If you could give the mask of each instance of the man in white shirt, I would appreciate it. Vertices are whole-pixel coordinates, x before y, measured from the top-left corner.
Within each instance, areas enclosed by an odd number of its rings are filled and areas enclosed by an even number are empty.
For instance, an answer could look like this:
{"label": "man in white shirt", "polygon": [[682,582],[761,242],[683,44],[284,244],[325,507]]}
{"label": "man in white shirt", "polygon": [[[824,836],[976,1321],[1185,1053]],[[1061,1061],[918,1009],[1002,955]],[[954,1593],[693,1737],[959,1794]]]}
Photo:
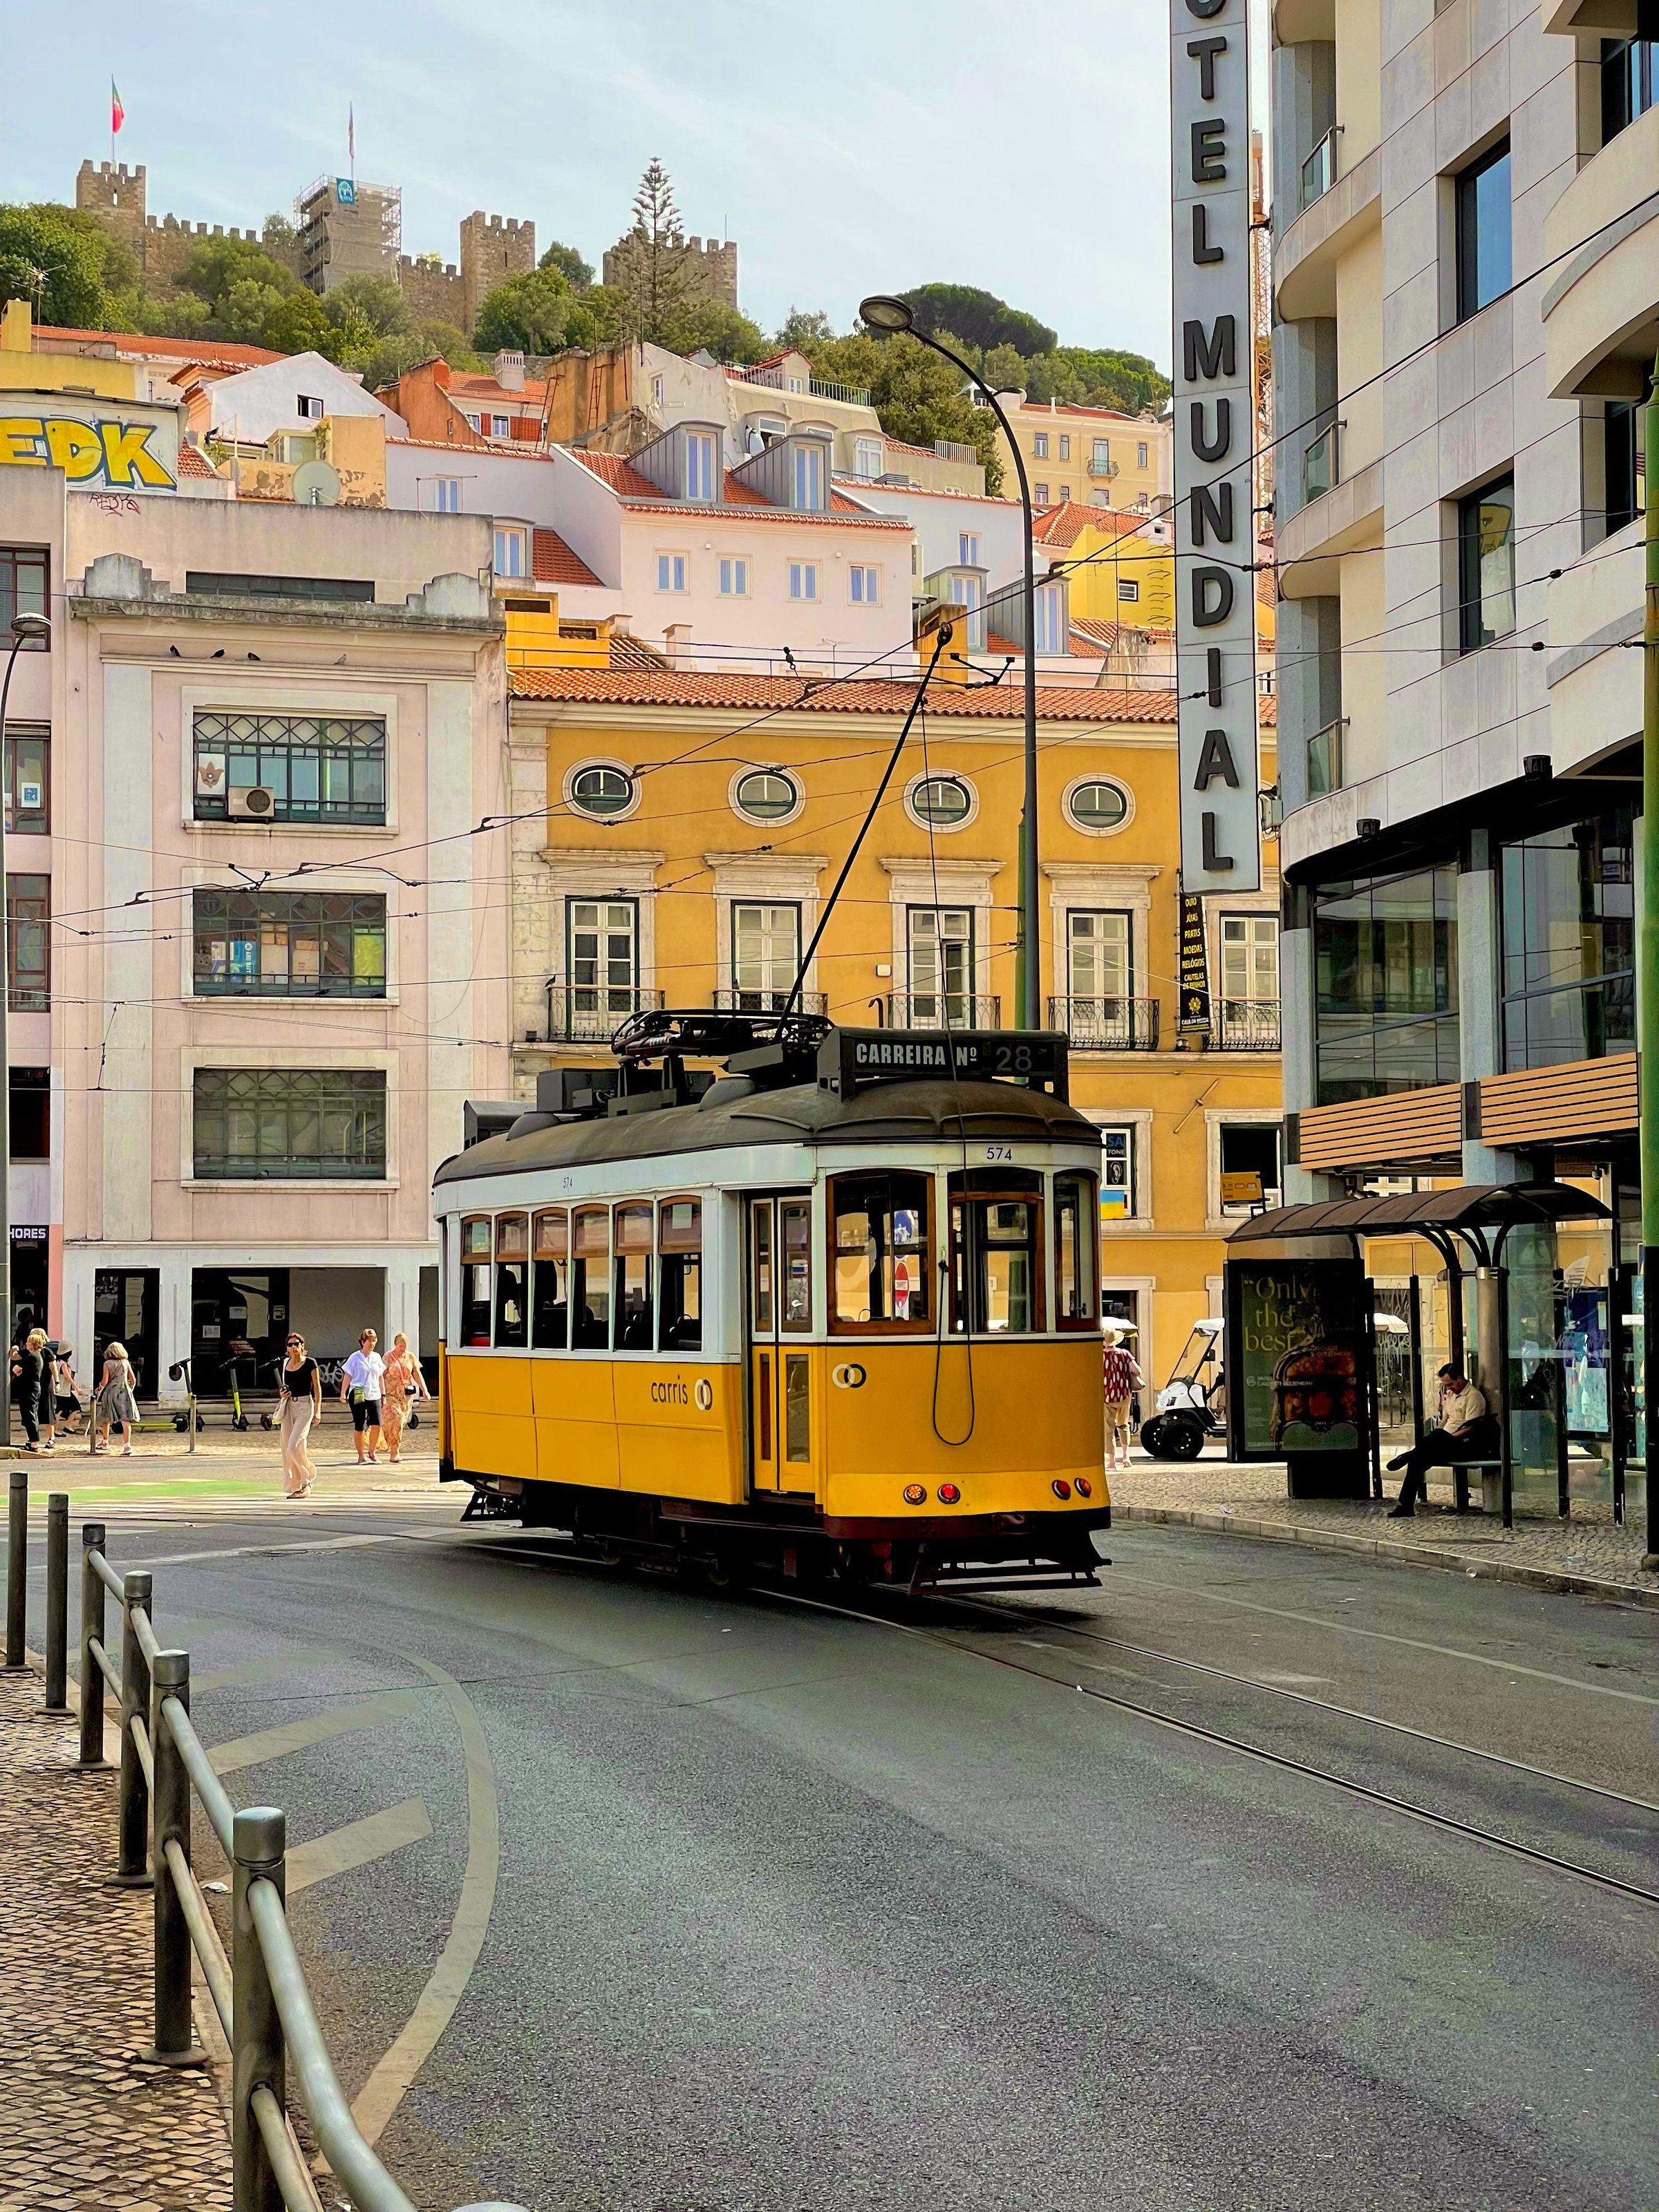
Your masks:
{"label": "man in white shirt", "polygon": [[1439,1370],[1440,1389],[1437,1425],[1427,1431],[1420,1443],[1389,1462],[1392,1470],[1406,1470],[1399,1499],[1388,1517],[1413,1517],[1417,1499],[1426,1497],[1426,1469],[1494,1455],[1497,1449],[1496,1423],[1488,1413],[1486,1397],[1457,1368],[1447,1364]]}
{"label": "man in white shirt", "polygon": [[361,1334],[358,1350],[343,1363],[340,1395],[343,1402],[349,1402],[358,1464],[375,1464],[381,1439],[381,1407],[385,1363],[377,1350],[377,1334],[373,1328],[366,1328]]}

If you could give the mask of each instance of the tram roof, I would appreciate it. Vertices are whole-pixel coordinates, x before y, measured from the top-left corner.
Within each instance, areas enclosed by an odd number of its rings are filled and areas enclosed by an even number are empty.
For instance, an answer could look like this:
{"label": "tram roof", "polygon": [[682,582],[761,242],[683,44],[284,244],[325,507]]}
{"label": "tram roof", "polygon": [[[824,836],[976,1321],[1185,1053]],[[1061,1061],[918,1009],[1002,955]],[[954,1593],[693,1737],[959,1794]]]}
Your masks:
{"label": "tram roof", "polygon": [[1098,1143],[1097,1127],[1071,1105],[1041,1091],[1005,1082],[963,1079],[957,1083],[932,1079],[884,1083],[844,1098],[816,1083],[763,1091],[707,1108],[693,1104],[642,1113],[568,1121],[524,1133],[492,1137],[444,1161],[434,1178],[436,1186],[498,1175],[786,1142],[849,1146],[961,1140]]}

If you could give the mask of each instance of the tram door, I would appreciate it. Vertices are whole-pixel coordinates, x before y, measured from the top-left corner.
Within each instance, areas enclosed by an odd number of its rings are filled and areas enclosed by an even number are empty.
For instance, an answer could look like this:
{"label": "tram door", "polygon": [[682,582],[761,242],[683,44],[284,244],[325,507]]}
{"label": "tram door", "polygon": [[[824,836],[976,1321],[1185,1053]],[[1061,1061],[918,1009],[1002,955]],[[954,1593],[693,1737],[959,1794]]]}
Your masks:
{"label": "tram door", "polygon": [[747,1201],[749,1449],[751,1491],[761,1493],[814,1493],[810,1357],[806,1341],[812,1326],[811,1200],[805,1194],[750,1197]]}

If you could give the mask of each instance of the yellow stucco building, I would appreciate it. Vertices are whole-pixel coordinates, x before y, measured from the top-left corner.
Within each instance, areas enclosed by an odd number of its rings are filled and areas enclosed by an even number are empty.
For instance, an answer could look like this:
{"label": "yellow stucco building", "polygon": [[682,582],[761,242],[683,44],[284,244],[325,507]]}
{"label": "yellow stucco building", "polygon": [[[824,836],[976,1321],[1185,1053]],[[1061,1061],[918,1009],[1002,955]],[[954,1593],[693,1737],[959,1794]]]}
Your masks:
{"label": "yellow stucco building", "polygon": [[[1121,623],[1172,637],[1175,620],[1175,568],[1172,526],[1166,514],[1152,514],[1088,505],[1072,500],[1036,517],[1034,544],[1064,568],[1072,619],[1097,625]],[[1275,586],[1269,550],[1264,545],[1259,556],[1264,565],[1256,578],[1257,644],[1265,656],[1272,653],[1275,640]]]}
{"label": "yellow stucco building", "polygon": [[[915,684],[541,666],[510,674],[511,912],[515,1091],[528,1095],[541,1069],[597,1060],[617,1024],[636,1007],[781,1007],[898,734]],[[1072,1098],[1103,1131],[1103,1284],[1109,1310],[1132,1322],[1148,1381],[1162,1383],[1193,1322],[1214,1307],[1226,1231],[1246,1207],[1223,1205],[1221,1176],[1259,1168],[1269,1197],[1278,1181],[1277,889],[1211,902],[1206,920],[1214,998],[1208,1031],[1176,1034],[1177,788],[1174,696],[1077,687],[1040,693],[1043,1000],[1047,1020],[1070,1036]],[[805,1006],[848,1025],[1013,1027],[1022,737],[1017,702],[1004,692],[933,687],[805,978]],[[1273,775],[1268,729],[1263,781]]]}
{"label": "yellow stucco building", "polygon": [[[1046,507],[1071,500],[1146,512],[1171,494],[1171,428],[1170,419],[1054,401],[1022,399],[1003,403],[1030,477],[1035,505]],[[1012,497],[1018,489],[1006,435],[999,430],[996,447],[1005,466],[1004,493]]]}

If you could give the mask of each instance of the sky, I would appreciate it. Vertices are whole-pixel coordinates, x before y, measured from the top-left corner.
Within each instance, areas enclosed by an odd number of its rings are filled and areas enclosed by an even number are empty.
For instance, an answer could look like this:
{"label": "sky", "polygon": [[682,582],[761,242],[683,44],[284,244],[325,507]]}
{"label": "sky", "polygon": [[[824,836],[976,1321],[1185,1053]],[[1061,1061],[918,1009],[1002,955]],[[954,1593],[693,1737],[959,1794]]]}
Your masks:
{"label": "sky", "polygon": [[147,166],[149,212],[252,228],[321,175],[346,170],[347,101],[355,106],[358,177],[403,188],[404,251],[456,259],[458,222],[473,209],[534,220],[538,249],[558,238],[595,263],[625,228],[640,173],[653,155],[669,168],[687,233],[738,240],[740,305],[770,333],[792,306],[823,310],[846,329],[862,295],[933,280],[975,283],[1039,316],[1068,343],[1121,346],[1170,365],[1167,17],[1162,0],[842,0],[829,9],[795,0],[175,0],[161,10],[95,0],[0,0],[0,200],[70,199],[80,160],[109,158],[109,76],[126,109],[116,158]]}

